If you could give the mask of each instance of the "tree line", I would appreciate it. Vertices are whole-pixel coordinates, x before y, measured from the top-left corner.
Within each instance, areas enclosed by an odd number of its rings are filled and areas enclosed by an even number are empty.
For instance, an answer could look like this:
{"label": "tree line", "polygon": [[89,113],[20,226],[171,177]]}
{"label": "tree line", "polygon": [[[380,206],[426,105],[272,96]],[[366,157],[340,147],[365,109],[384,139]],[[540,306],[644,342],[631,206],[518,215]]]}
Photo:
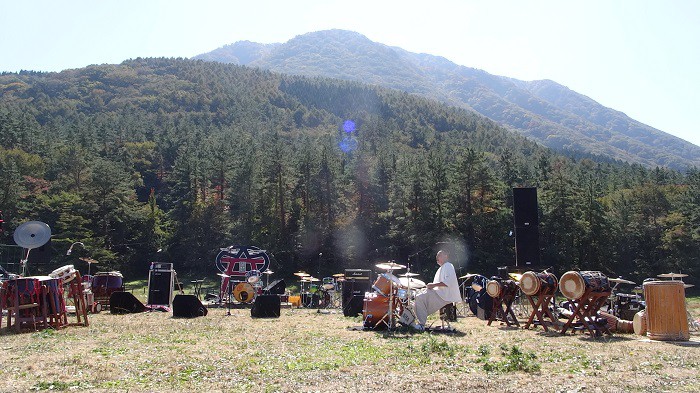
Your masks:
{"label": "tree line", "polygon": [[410,262],[414,269],[432,275],[435,244],[445,242],[452,248],[461,271],[494,275],[497,266],[514,264],[512,187],[538,187],[541,261],[560,273],[573,268],[596,270],[637,280],[674,270],[696,275],[700,263],[700,174],[695,167],[682,172],[556,152],[546,149],[476,114],[400,92],[351,82],[281,75],[245,67],[179,59],[134,59],[118,65],[104,65],[53,73],[20,72],[0,74],[0,207],[7,222],[2,244],[10,244],[12,229],[31,218],[46,222],[52,229],[52,260],[46,271],[71,261],[64,252],[74,241],[84,242],[85,249],[73,251],[100,261],[99,269],[120,269],[127,274],[142,275],[152,260],[170,261],[184,274],[211,274],[219,248],[234,244],[255,245],[270,251],[275,269],[286,275],[302,270],[324,276],[350,268],[368,268],[378,261]]}

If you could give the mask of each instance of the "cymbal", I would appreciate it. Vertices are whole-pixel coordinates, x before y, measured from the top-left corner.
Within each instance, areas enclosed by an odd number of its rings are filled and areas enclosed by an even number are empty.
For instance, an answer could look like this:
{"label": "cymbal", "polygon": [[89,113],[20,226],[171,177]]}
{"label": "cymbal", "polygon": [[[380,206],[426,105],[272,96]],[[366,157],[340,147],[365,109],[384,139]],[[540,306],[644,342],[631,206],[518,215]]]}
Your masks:
{"label": "cymbal", "polygon": [[414,273],[408,272],[409,273],[401,274],[400,277],[415,277],[420,275],[418,273]]}
{"label": "cymbal", "polygon": [[684,284],[684,288],[690,288],[696,286],[693,284]]}
{"label": "cymbal", "polygon": [[344,282],[345,280],[345,278],[343,277],[338,277],[336,281],[340,282]]}
{"label": "cymbal", "polygon": [[270,275],[268,274],[273,274],[274,272],[270,270],[267,270],[262,273],[266,274]]}
{"label": "cymbal", "polygon": [[406,268],[406,266],[392,262],[387,262],[385,263],[381,263],[374,265],[377,267],[384,270],[397,270]]}
{"label": "cymbal", "polygon": [[342,273],[337,273],[339,274],[333,274],[332,277],[342,277],[346,276]]}
{"label": "cymbal", "polygon": [[90,258],[84,257],[79,258],[79,259],[89,264],[98,263],[98,261]]}
{"label": "cymbal", "polygon": [[609,278],[608,280],[611,282],[626,284],[636,285],[636,283],[632,281],[620,278]]}
{"label": "cymbal", "polygon": [[473,274],[469,273],[463,276],[459,277],[459,279],[467,279],[475,276],[478,274]]}
{"label": "cymbal", "polygon": [[309,281],[314,282],[322,281],[319,279],[314,277],[310,277],[309,280]]}
{"label": "cymbal", "polygon": [[522,277],[522,274],[520,273],[508,273],[509,276],[516,281],[518,281],[519,282]]}
{"label": "cymbal", "polygon": [[410,285],[410,288],[417,289],[421,289],[425,287],[426,287],[426,285],[423,281],[409,277],[403,277],[399,278],[399,280],[402,288],[408,288]]}
{"label": "cymbal", "polygon": [[664,273],[666,274],[661,274],[657,275],[657,277],[664,278],[679,278],[688,277],[688,275],[687,274],[677,273]]}
{"label": "cymbal", "polygon": [[217,275],[225,278],[231,277],[230,276],[224,273],[217,273]]}
{"label": "cymbal", "polygon": [[311,275],[302,271],[293,273],[295,275],[301,277],[306,277]]}

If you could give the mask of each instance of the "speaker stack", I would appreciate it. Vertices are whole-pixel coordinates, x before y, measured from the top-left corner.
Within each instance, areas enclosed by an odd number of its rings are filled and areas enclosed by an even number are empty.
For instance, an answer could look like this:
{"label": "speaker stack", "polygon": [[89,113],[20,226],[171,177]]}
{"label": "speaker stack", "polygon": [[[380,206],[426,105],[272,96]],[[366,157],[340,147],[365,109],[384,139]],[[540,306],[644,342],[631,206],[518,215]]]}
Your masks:
{"label": "speaker stack", "polygon": [[174,286],[174,278],[175,274],[172,263],[152,262],[149,274],[147,305],[171,306],[173,298]]}
{"label": "speaker stack", "polygon": [[537,188],[513,188],[513,202],[514,216],[515,238],[516,266],[538,265],[540,261],[539,246],[539,224],[538,213],[537,192]]}
{"label": "speaker stack", "polygon": [[365,292],[370,292],[372,283],[371,280],[371,270],[361,269],[345,269],[345,279],[342,294],[342,306],[344,316],[356,316],[363,313],[364,299]]}

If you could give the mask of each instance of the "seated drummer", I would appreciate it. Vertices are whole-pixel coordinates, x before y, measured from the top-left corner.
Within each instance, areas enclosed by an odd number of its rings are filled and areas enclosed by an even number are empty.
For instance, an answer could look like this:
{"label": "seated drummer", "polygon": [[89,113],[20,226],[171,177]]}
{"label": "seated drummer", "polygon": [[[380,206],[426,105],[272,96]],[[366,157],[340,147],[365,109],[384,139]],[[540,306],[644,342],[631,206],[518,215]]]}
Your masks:
{"label": "seated drummer", "polygon": [[415,308],[417,324],[413,327],[422,332],[427,320],[428,315],[432,314],[448,304],[462,301],[457,278],[454,266],[448,261],[449,255],[447,251],[439,250],[436,256],[437,263],[440,267],[436,273],[433,282],[426,285],[427,290],[417,295],[415,299]]}

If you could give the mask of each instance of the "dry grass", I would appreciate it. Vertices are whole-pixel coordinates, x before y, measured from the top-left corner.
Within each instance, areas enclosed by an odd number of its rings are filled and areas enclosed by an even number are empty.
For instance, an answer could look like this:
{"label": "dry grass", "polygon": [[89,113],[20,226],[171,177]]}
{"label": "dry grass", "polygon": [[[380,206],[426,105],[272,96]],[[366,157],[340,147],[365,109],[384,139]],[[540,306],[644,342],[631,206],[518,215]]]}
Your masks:
{"label": "dry grass", "polygon": [[[546,334],[539,328],[528,330],[487,325],[474,317],[461,318],[451,325],[459,331],[455,334],[416,334],[401,332],[391,335],[380,332],[355,331],[348,328],[360,326],[360,318],[346,318],[340,313],[325,314],[305,309],[283,309],[280,319],[251,319],[249,310],[235,308],[228,317],[225,309],[211,308],[208,316],[192,319],[175,319],[168,313],[158,312],[124,315],[102,313],[90,316],[90,326],[14,334],[3,328],[0,332],[0,391],[63,390],[114,391],[253,391],[257,392],[298,391],[372,392],[377,391],[478,391],[531,392],[700,391],[700,347],[666,342],[650,342],[631,335],[616,335],[611,338],[594,338],[581,334]],[[690,309],[697,310],[700,299],[690,301]]]}

